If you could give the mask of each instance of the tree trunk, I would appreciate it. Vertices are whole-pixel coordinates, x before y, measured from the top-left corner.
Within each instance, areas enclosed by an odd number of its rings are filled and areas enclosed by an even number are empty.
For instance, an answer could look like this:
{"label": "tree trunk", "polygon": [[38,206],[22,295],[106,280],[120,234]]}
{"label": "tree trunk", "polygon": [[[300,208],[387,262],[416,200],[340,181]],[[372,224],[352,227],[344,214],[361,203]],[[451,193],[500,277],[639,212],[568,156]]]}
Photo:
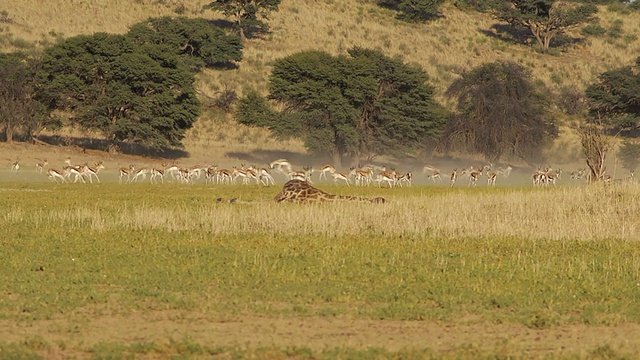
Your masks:
{"label": "tree trunk", "polygon": [[554,35],[553,33],[545,33],[544,36],[544,41],[543,45],[542,52],[545,53],[547,52],[550,46],[550,42]]}
{"label": "tree trunk", "polygon": [[604,180],[606,170],[605,163],[607,155],[612,146],[612,141],[606,137],[602,129],[592,125],[582,127],[579,131],[581,138],[581,142],[587,165],[590,171],[589,182],[592,182]]}
{"label": "tree trunk", "polygon": [[335,168],[337,169],[341,169],[342,167],[342,158],[341,154],[337,151],[332,151],[331,154],[332,161]]}
{"label": "tree trunk", "polygon": [[236,16],[236,23],[238,27],[239,33],[241,40],[242,43],[244,44],[246,40],[245,32],[244,31],[242,21],[242,17],[241,13],[237,13]]}
{"label": "tree trunk", "polygon": [[540,47],[542,52],[545,52],[543,39],[542,39],[540,30],[535,24],[531,24],[530,23],[529,28],[531,32],[534,36],[537,42]]}
{"label": "tree trunk", "polygon": [[13,138],[14,130],[12,125],[11,124],[7,124],[5,129],[6,141],[7,143],[11,143],[13,142]]}
{"label": "tree trunk", "polygon": [[549,38],[545,37],[542,45],[541,50],[542,53],[546,53],[548,51],[549,45]]}
{"label": "tree trunk", "polygon": [[114,142],[110,142],[108,149],[108,151],[110,154],[114,154],[114,155],[119,153],[120,151],[119,146]]}
{"label": "tree trunk", "polygon": [[246,39],[246,34],[245,36],[244,30],[240,25],[239,28],[239,33],[242,43],[245,43]]}

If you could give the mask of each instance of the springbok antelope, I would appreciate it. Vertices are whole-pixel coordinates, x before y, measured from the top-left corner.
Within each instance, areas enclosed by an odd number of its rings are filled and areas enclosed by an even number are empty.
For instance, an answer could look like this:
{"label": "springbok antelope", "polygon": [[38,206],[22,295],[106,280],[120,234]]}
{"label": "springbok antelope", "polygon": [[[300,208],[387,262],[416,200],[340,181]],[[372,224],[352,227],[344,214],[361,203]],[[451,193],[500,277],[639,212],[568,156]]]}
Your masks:
{"label": "springbok antelope", "polygon": [[37,171],[40,173],[42,173],[44,169],[48,164],[48,162],[45,158],[44,160],[37,159],[35,160],[39,160],[38,161],[35,166]]}
{"label": "springbok antelope", "polygon": [[432,174],[425,176],[428,178],[426,179],[431,179],[434,183],[438,183],[442,182],[441,173],[437,170],[435,170]]}
{"label": "springbok antelope", "polygon": [[311,184],[313,184],[313,182],[311,178],[313,171],[312,167],[310,166],[305,166],[302,171],[293,171],[289,173],[288,174],[289,180],[298,180],[305,181]]}
{"label": "springbok antelope", "polygon": [[350,187],[350,180],[348,176],[346,176],[343,174],[334,170],[331,174],[332,174],[334,181],[337,185],[338,181],[344,181],[348,187],[349,185]]}
{"label": "springbok antelope", "polygon": [[179,173],[180,167],[176,165],[173,165],[169,166],[164,166],[164,169],[165,175],[170,175],[172,179],[173,180],[177,180],[177,174]]}
{"label": "springbok antelope", "polygon": [[[434,183],[443,181],[442,180],[441,175],[441,171],[436,168],[429,166],[424,166],[423,171],[426,175],[426,179],[431,179]],[[427,174],[430,170],[431,174]]]}
{"label": "springbok antelope", "polygon": [[560,177],[562,173],[562,170],[556,170],[555,172],[553,171],[549,168],[547,168],[544,174],[543,181],[544,179],[544,184],[542,185],[548,186],[549,184],[556,185],[556,181],[561,178]]}
{"label": "springbok antelope", "polygon": [[401,187],[405,184],[408,186],[411,186],[412,184],[412,172],[407,172],[407,173],[403,175],[396,178],[396,184]]}
{"label": "springbok antelope", "polygon": [[177,175],[177,179],[180,183],[185,184],[193,184],[193,175],[194,173],[188,168],[180,168],[178,171]]}
{"label": "springbok antelope", "polygon": [[232,177],[232,173],[230,170],[226,169],[221,169],[217,171],[216,178],[216,183],[219,184],[231,184],[233,178]]}
{"label": "springbok antelope", "polygon": [[48,169],[47,172],[48,177],[57,183],[58,183],[58,179],[60,179],[62,184],[67,182],[65,178],[62,173],[55,169]]}
{"label": "springbok antelope", "polygon": [[79,169],[74,166],[65,166],[63,169],[63,174],[64,178],[68,178],[72,175],[74,175],[74,183],[78,182],[79,179],[83,182],[81,183],[86,183],[86,182],[82,174],[81,169]]}
{"label": "springbok antelope", "polygon": [[354,174],[356,186],[360,185],[361,186],[368,186],[372,184],[373,182],[374,171],[372,167],[365,166],[367,167],[352,168],[352,170],[355,170],[355,174]]}
{"label": "springbok antelope", "polygon": [[537,171],[533,173],[532,178],[532,182],[533,186],[538,186],[543,185],[546,181],[545,175],[545,171],[538,169]]}
{"label": "springbok antelope", "polygon": [[97,163],[96,163],[95,167],[90,167],[85,163],[80,170],[80,173],[84,176],[86,175],[90,182],[91,184],[92,182],[92,178],[94,175],[99,184],[100,180],[98,176],[98,173],[100,170],[105,168],[102,161],[101,161]]}
{"label": "springbok antelope", "polygon": [[279,171],[280,172],[286,176],[289,176],[293,171],[293,169],[291,163],[285,159],[279,159],[270,163],[269,167],[273,170]]}
{"label": "springbok antelope", "polygon": [[[327,173],[332,174],[334,174],[336,171],[335,167],[329,164],[328,164],[326,165],[325,165],[321,168],[319,176],[319,180],[326,179],[327,179]],[[335,176],[334,179],[335,181]]]}
{"label": "springbok antelope", "polygon": [[456,170],[455,168],[450,177],[450,187],[453,187],[455,184],[457,180],[457,168]]}
{"label": "springbok antelope", "polygon": [[80,167],[78,166],[74,166],[71,161],[71,157],[69,155],[65,160],[64,162],[66,166],[75,167]]}
{"label": "springbok antelope", "polygon": [[483,172],[483,169],[474,169],[472,168],[469,174],[469,186],[471,186],[475,187],[477,184],[477,182],[480,178]]}
{"label": "springbok antelope", "polygon": [[159,177],[162,183],[164,183],[164,176],[165,172],[163,169],[153,168],[150,173],[150,179],[151,183],[156,183],[157,180],[155,179]]}
{"label": "springbok antelope", "polygon": [[255,171],[251,169],[244,169],[243,165],[241,169],[237,169],[234,165],[233,169],[234,169],[232,173],[232,183],[235,183],[238,178],[242,178],[242,184],[246,184],[245,185],[249,184],[250,180],[252,179],[256,180],[256,184],[259,182]]}
{"label": "springbok antelope", "polygon": [[252,165],[247,168],[248,174],[250,178],[255,178],[257,184],[261,184],[265,186],[275,185],[275,181],[273,177],[266,168],[259,168],[255,165]]}
{"label": "springbok antelope", "polygon": [[207,168],[199,165],[195,165],[188,169],[190,179],[200,179],[202,173],[206,172]]}
{"label": "springbok antelope", "polygon": [[12,172],[16,173],[18,172],[20,168],[19,161],[17,160],[12,164],[11,171]]}
{"label": "springbok antelope", "polygon": [[216,164],[217,165],[212,165],[208,167],[205,171],[205,182],[206,184],[213,183],[216,178],[217,174],[218,165]]}
{"label": "springbok antelope", "polygon": [[[83,169],[84,165],[73,165],[71,161],[71,157],[67,157],[65,161],[64,162],[66,166],[63,167],[63,171],[66,170],[74,169],[79,173],[81,173]],[[75,175],[75,172],[71,171],[71,174]]]}
{"label": "springbok antelope", "polygon": [[143,182],[146,178],[147,174],[149,174],[151,170],[147,168],[139,168],[141,169],[134,170],[133,173],[134,176],[131,178],[130,182],[136,182],[138,178],[142,178],[141,179]]}
{"label": "springbok antelope", "polygon": [[382,188],[382,183],[387,183],[389,187],[393,187],[395,186],[397,181],[396,176],[397,175],[394,169],[391,172],[383,171],[378,174],[376,180],[377,185]]}
{"label": "springbok antelope", "polygon": [[496,185],[497,173],[495,172],[489,172],[488,170],[487,175],[487,186],[494,186]]}
{"label": "springbok antelope", "polygon": [[119,171],[119,183],[122,183],[122,179],[126,176],[127,180],[126,179],[127,184],[130,180],[130,177],[133,173],[135,169],[135,166],[132,164],[130,164],[128,168],[120,168]]}
{"label": "springbok antelope", "polygon": [[260,168],[256,170],[258,177],[259,182],[265,186],[269,186],[271,185],[275,186],[275,182],[273,177],[266,168]]}

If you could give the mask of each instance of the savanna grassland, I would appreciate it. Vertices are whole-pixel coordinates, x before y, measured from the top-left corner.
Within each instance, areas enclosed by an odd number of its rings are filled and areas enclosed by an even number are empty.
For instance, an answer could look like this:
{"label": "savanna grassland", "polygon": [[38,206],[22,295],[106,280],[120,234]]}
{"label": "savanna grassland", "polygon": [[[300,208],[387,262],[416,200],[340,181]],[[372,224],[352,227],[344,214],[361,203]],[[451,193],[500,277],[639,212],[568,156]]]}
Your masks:
{"label": "savanna grassland", "polygon": [[[640,351],[640,254],[639,241],[640,186],[633,182],[588,185],[562,178],[557,186],[531,188],[526,171],[518,185],[470,188],[464,179],[455,187],[431,186],[422,178],[416,186],[391,189],[337,186],[328,181],[317,185],[330,193],[386,197],[388,203],[275,204],[272,200],[285,180],[277,177],[276,187],[234,185],[117,183],[118,166],[159,166],[165,160],[66,147],[0,143],[0,208],[0,358],[111,358],[322,358],[407,358],[634,358]],[[440,94],[460,73],[484,62],[505,58],[525,65],[555,92],[564,87],[583,88],[604,70],[631,63],[639,54],[640,16],[601,9],[599,22],[604,28],[621,27],[621,36],[588,38],[549,54],[539,54],[529,46],[504,40],[487,14],[465,13],[445,4],[442,17],[428,24],[412,25],[396,21],[392,13],[365,1],[285,1],[269,21],[272,32],[266,39],[248,39],[240,67],[227,71],[206,71],[198,76],[198,91],[209,96],[229,87],[241,94],[248,85],[264,91],[272,60],[303,50],[316,48],[338,54],[355,45],[381,48],[420,65],[428,72]],[[179,14],[215,19],[222,15],[200,10],[205,1],[22,1],[0,2],[0,45],[4,51],[43,47],[59,38],[101,31],[119,33],[147,17]],[[324,159],[309,159],[300,141],[273,141],[268,131],[239,126],[228,115],[209,109],[186,136],[184,157],[172,159],[186,166],[202,163],[230,166],[253,160],[263,164],[283,154],[299,166]],[[60,168],[68,155],[76,163],[105,161],[101,184],[54,184],[34,170],[35,158],[49,158],[50,167]],[[581,163],[578,140],[569,126],[574,119],[561,117],[561,137],[549,152],[551,164]],[[10,163],[18,157],[24,165],[19,174],[9,173]],[[216,203],[218,197],[241,199],[237,204]],[[72,136],[94,136],[76,129],[67,131]]]}
{"label": "savanna grassland", "polygon": [[[552,49],[551,54],[539,54],[531,45],[509,40],[509,35],[501,30],[489,15],[463,12],[448,3],[441,8],[443,16],[427,24],[406,24],[395,19],[393,12],[377,6],[371,1],[304,0],[300,1],[283,1],[278,12],[272,14],[269,23],[272,33],[263,39],[250,39],[244,44],[243,60],[237,69],[226,71],[206,70],[198,76],[198,90],[206,99],[225,89],[233,89],[241,96],[248,86],[265,92],[272,61],[303,50],[318,49],[334,54],[341,53],[354,46],[380,48],[388,54],[401,56],[408,62],[419,64],[429,75],[437,90],[437,100],[451,106],[443,91],[463,72],[486,62],[498,60],[511,60],[525,66],[557,95],[562,88],[582,90],[603,71],[631,64],[640,52],[640,15],[636,12],[623,12],[601,7],[598,16],[599,25],[608,31],[606,36],[584,38],[578,29],[569,32],[565,46]],[[125,33],[130,26],[149,17],[173,15],[219,19],[222,14],[201,10],[206,1],[147,0],[127,1],[52,0],[43,5],[35,0],[3,2],[0,19],[0,49],[7,51],[41,48],[61,38],[97,32]],[[229,114],[211,110],[206,112],[188,133],[184,141],[185,149],[194,163],[206,161],[241,161],[243,155],[261,151],[284,151],[296,154],[306,154],[301,142],[293,141],[275,141],[266,130],[249,128],[235,123]],[[575,120],[557,113],[562,135],[548,152],[551,164],[581,161],[578,137],[569,125]],[[75,135],[95,136],[70,132]]]}
{"label": "savanna grassland", "polygon": [[[640,188],[635,184],[565,186],[545,189],[525,187],[486,188],[416,186],[391,189],[319,185],[331,193],[386,197],[389,203],[274,204],[272,198],[279,188],[233,185],[123,184],[57,184],[37,182],[4,182],[1,187],[0,220],[3,236],[0,312],[0,352],[3,357],[157,358],[182,357],[325,358],[398,358],[569,357],[617,357],[640,352],[640,342],[635,334],[640,330],[640,252],[637,241]],[[241,199],[235,204],[215,202],[220,195]]]}

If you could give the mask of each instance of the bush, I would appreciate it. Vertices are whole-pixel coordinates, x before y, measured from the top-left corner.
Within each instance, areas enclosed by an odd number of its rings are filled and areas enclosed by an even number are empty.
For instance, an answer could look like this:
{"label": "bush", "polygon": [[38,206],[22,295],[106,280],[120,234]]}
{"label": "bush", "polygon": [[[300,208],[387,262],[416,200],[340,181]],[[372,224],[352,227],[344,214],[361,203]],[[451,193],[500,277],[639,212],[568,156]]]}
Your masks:
{"label": "bush", "polygon": [[640,143],[625,140],[619,149],[617,155],[621,162],[624,168],[630,171],[635,171],[635,170],[640,162]]}
{"label": "bush", "polygon": [[464,11],[469,10],[473,10],[483,12],[490,10],[491,7],[490,2],[483,0],[457,0],[452,4],[456,7]]}
{"label": "bush", "polygon": [[570,115],[577,115],[583,113],[587,108],[587,103],[584,94],[580,91],[572,87],[563,87],[560,89],[560,93],[556,104],[565,114]]}
{"label": "bush", "polygon": [[238,100],[238,96],[235,90],[226,88],[222,92],[218,93],[213,102],[213,106],[214,106],[226,112],[230,112],[233,106]]}
{"label": "bush", "polygon": [[596,37],[600,37],[604,36],[607,32],[607,30],[603,27],[599,25],[595,24],[591,24],[584,26],[580,31],[582,35],[586,37],[591,36]]}
{"label": "bush", "polygon": [[610,28],[607,33],[607,36],[612,40],[621,38],[624,33],[623,27],[623,21],[619,19],[615,19],[612,23]]}

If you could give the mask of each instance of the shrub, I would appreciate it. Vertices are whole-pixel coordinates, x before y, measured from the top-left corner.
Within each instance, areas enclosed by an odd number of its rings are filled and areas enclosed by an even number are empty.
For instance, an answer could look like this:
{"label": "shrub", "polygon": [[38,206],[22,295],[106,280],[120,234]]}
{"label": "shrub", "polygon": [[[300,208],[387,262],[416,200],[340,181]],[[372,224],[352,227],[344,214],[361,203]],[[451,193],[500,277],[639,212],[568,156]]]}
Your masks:
{"label": "shrub", "polygon": [[603,27],[597,24],[591,24],[584,26],[580,31],[582,35],[586,37],[589,36],[600,37],[604,36],[607,32],[607,30]]}

